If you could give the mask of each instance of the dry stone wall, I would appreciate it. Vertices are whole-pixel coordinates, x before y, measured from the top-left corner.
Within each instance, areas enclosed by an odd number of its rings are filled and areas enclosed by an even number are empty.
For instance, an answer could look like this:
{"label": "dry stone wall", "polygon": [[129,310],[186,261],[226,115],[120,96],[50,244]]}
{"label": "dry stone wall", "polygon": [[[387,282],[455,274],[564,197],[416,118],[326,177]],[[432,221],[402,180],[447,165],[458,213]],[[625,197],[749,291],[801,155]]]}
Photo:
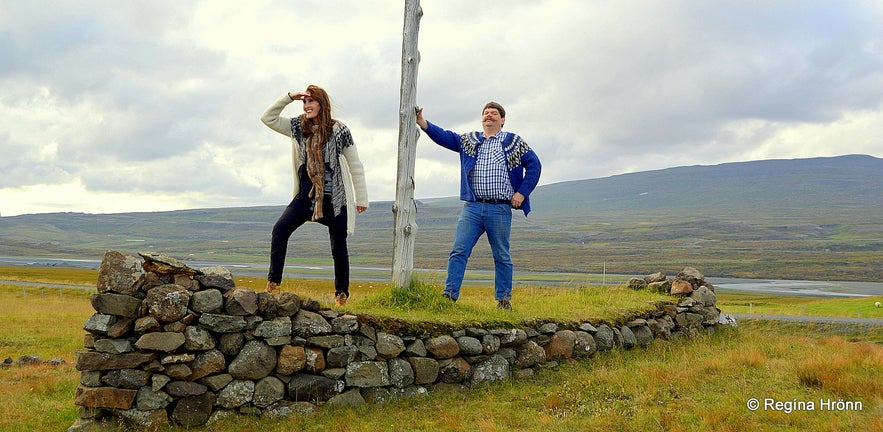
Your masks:
{"label": "dry stone wall", "polygon": [[688,268],[671,281],[662,273],[631,281],[632,288],[674,291],[673,302],[646,316],[621,324],[584,322],[565,328],[560,323],[548,322],[520,328],[464,328],[441,334],[394,334],[375,327],[362,317],[322,308],[318,302],[287,292],[264,293],[236,287],[231,273],[224,267],[191,268],[176,259],[156,254],[131,254],[107,251],[100,267],[96,293],[90,297],[96,313],[85,322],[84,350],[77,352],[76,368],[82,372],[74,403],[80,407],[79,418],[69,431],[84,430],[119,420],[148,428],[172,423],[190,427],[202,425],[227,415],[249,415],[273,417],[310,414],[321,403],[355,405],[423,395],[433,389],[452,386],[467,387],[532,374],[537,367],[549,367],[562,360],[588,358],[600,351],[649,345],[655,338],[669,339],[713,330],[720,319],[713,288],[697,270]]}

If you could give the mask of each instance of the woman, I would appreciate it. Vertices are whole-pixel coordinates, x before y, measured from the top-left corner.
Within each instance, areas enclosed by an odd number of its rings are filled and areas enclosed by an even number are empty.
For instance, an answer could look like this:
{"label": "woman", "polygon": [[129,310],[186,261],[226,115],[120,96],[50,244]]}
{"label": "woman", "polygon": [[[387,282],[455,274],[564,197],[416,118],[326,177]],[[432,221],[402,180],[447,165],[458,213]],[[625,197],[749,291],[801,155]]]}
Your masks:
{"label": "woman", "polygon": [[[277,221],[272,232],[267,292],[277,291],[281,282],[288,241],[294,231],[309,220],[328,226],[334,266],[335,284],[335,305],[344,307],[349,296],[349,263],[347,243],[347,235],[353,232],[355,224],[355,212],[362,213],[369,207],[363,168],[349,129],[342,123],[332,118],[330,98],[323,88],[310,84],[305,92],[289,93],[281,97],[266,109],[261,118],[263,123],[279,133],[291,137],[294,181],[294,197]],[[302,101],[304,113],[294,118],[280,117],[281,113],[286,106],[296,100]]]}

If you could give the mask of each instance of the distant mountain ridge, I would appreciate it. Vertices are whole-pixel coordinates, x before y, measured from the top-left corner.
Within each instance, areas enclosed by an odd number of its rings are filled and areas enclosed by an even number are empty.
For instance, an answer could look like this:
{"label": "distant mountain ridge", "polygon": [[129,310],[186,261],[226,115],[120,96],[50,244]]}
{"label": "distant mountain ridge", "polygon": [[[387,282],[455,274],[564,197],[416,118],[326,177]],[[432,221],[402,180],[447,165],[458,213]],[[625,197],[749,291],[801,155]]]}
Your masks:
{"label": "distant mountain ridge", "polygon": [[883,207],[883,159],[865,155],[847,155],[847,156],[726,163],[718,165],[696,165],[617,175],[611,177],[564,182],[540,186],[532,198],[537,215],[548,216],[543,208],[551,208],[553,213],[565,212],[627,216],[627,212],[667,214],[673,211],[716,213],[726,216],[763,213],[778,213],[782,215],[799,215],[804,212],[831,209],[846,209],[876,212]]}
{"label": "distant mountain ridge", "polygon": [[[515,211],[513,221],[513,257],[519,270],[592,272],[605,262],[607,271],[631,275],[691,264],[715,276],[802,278],[808,269],[820,280],[873,280],[883,264],[883,159],[865,155],[850,155],[834,157],[759,161],[678,167],[538,186],[531,197],[534,210],[527,219]],[[269,247],[269,233],[283,205],[114,214],[52,213],[0,217],[0,256],[100,257],[107,249],[128,251],[159,250],[184,259],[264,263]],[[418,199],[415,267],[444,269],[461,203],[457,197]],[[357,231],[349,243],[353,265],[389,266],[392,254],[392,202],[373,202],[369,211],[357,217]],[[328,260],[327,232],[323,226],[308,223],[295,234],[297,260],[320,263]],[[478,268],[493,268],[487,253],[477,250],[469,264]]]}

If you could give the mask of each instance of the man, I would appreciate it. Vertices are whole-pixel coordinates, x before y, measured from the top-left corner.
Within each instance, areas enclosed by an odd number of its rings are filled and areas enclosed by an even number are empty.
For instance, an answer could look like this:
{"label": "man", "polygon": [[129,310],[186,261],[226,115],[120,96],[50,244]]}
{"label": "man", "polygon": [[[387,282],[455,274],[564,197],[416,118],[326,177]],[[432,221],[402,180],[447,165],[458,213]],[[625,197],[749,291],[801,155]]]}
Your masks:
{"label": "man", "polygon": [[417,109],[416,123],[435,143],[460,154],[461,167],[460,178],[460,197],[465,203],[459,217],[453,247],[449,258],[446,281],[443,295],[451,301],[458,299],[468,259],[480,236],[485,233],[492,250],[495,266],[495,296],[498,308],[511,311],[511,301],[513,273],[513,266],[509,250],[512,212],[512,208],[521,209],[526,216],[530,210],[529,196],[539,181],[541,164],[536,154],[521,137],[513,133],[502,131],[505,121],[505,109],[497,102],[490,102],[484,106],[481,119],[483,131],[460,134],[440,128],[424,119],[422,107]]}

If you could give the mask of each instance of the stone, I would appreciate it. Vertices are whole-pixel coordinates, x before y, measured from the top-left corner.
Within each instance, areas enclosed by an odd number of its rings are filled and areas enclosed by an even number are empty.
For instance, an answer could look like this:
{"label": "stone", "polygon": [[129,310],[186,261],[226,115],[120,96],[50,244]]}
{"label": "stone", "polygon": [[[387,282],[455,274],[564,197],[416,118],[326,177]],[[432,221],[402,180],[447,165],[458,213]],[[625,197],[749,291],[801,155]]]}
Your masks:
{"label": "stone", "polygon": [[557,331],[551,338],[548,344],[543,347],[545,351],[547,360],[560,360],[572,358],[574,346],[576,341],[576,337],[573,331],[567,330]]}
{"label": "stone", "polygon": [[110,370],[114,369],[137,368],[142,365],[156,359],[157,355],[153,353],[146,353],[136,352],[120,354],[114,354],[102,353],[91,351],[77,351],[76,369],[82,371]]}
{"label": "stone", "polygon": [[592,356],[597,351],[597,347],[594,338],[590,333],[583,331],[574,331],[574,337],[575,339],[573,349],[573,357],[578,358],[583,358]]}
{"label": "stone", "polygon": [[718,320],[718,324],[729,326],[734,328],[738,327],[737,321],[735,317],[733,315],[727,314],[720,314]]}
{"label": "stone", "polygon": [[143,333],[156,331],[161,329],[159,322],[152,316],[145,316],[137,319],[135,321],[133,330],[137,333]]}
{"label": "stone", "polygon": [[230,374],[222,373],[221,374],[213,375],[202,378],[198,381],[208,387],[211,391],[215,392],[219,391],[231,382],[233,381],[233,377]]}
{"label": "stone", "polygon": [[254,337],[270,338],[286,336],[290,336],[292,332],[292,320],[288,317],[279,317],[271,320],[262,322],[259,324],[254,332]]}
{"label": "stone", "polygon": [[193,276],[186,274],[177,274],[173,276],[172,283],[185,287],[188,291],[195,292],[200,290],[200,286],[199,282],[194,279]]}
{"label": "stone", "polygon": [[321,348],[311,347],[305,347],[305,354],[306,360],[305,369],[310,372],[318,373],[326,368],[326,364],[324,352]]}
{"label": "stone", "polygon": [[340,406],[346,406],[353,407],[362,405],[366,404],[366,401],[361,394],[359,389],[353,389],[335,396],[329,399],[327,402],[329,405]]}
{"label": "stone", "polygon": [[185,341],[185,337],[183,333],[171,332],[153,332],[142,335],[136,342],[134,346],[140,350],[171,352],[182,346]]}
{"label": "stone", "polygon": [[148,372],[137,369],[120,369],[108,371],[100,380],[106,385],[117,388],[136,390],[148,384],[150,376]]}
{"label": "stone", "polygon": [[698,303],[706,307],[714,307],[716,303],[716,294],[711,290],[704,286],[702,286],[692,292],[690,296],[693,299]]}
{"label": "stone", "polygon": [[94,294],[90,295],[90,302],[95,310],[99,313],[103,314],[119,316],[130,318],[137,318],[140,316],[141,300],[130,295],[126,295],[109,292]]}
{"label": "stone", "polygon": [[510,347],[519,345],[525,342],[528,338],[527,333],[522,329],[511,329],[498,336],[500,337],[502,347]]}
{"label": "stone", "polygon": [[436,359],[449,359],[455,357],[459,352],[459,346],[454,338],[448,335],[444,335],[426,340],[424,344],[427,351]]}
{"label": "stone", "polygon": [[325,368],[321,373],[322,376],[332,379],[337,380],[343,380],[347,369],[343,368]]}
{"label": "stone", "polygon": [[667,281],[654,282],[647,284],[647,290],[649,291],[667,295],[670,291],[672,285],[672,281],[665,280]]}
{"label": "stone", "polygon": [[423,342],[421,339],[417,339],[408,345],[405,352],[406,355],[416,357],[424,357],[427,355],[427,351]]}
{"label": "stone", "polygon": [[189,378],[192,374],[192,370],[188,365],[184,364],[173,364],[165,366],[164,371],[169,377],[179,380],[184,380]]}
{"label": "stone", "polygon": [[487,354],[494,354],[500,349],[501,345],[500,338],[497,336],[489,334],[484,334],[481,338],[482,353]]}
{"label": "stone", "polygon": [[466,356],[472,356],[477,355],[482,353],[484,349],[481,343],[477,338],[468,336],[462,336],[455,339],[457,343],[459,351],[459,354]]}
{"label": "stone", "polygon": [[91,408],[120,409],[130,409],[133,405],[135,398],[137,395],[137,390],[125,389],[120,389],[112,387],[104,387],[90,388],[81,386],[77,388],[74,401],[75,405]]}
{"label": "stone", "polygon": [[404,342],[399,336],[382,332],[378,332],[376,336],[377,337],[375,347],[377,353],[377,357],[381,359],[389,359],[397,357],[402,352],[405,350]]}
{"label": "stone", "polygon": [[423,384],[430,384],[436,381],[439,373],[439,363],[435,359],[424,357],[410,357],[408,360],[411,365],[414,372],[414,384],[422,385]]}
{"label": "stone", "polygon": [[471,365],[464,359],[460,357],[453,357],[455,358],[443,360],[439,362],[439,380],[445,383],[453,384],[454,383],[461,383],[468,377],[471,370]]}
{"label": "stone", "polygon": [[99,270],[97,284],[98,293],[111,292],[128,295],[133,295],[137,293],[141,286],[145,273],[142,267],[143,260],[135,255],[121,253],[114,251],[107,251],[104,255]]}
{"label": "stone", "polygon": [[218,289],[206,289],[208,290],[199,291],[192,294],[190,302],[190,308],[197,313],[218,313],[222,312],[224,303],[223,294]]}
{"label": "stone", "polygon": [[677,274],[676,278],[681,280],[685,280],[695,286],[701,285],[704,280],[704,275],[696,269],[692,267],[685,267],[682,271]]}
{"label": "stone", "polygon": [[549,335],[553,334],[558,331],[558,325],[555,323],[549,322],[551,323],[546,323],[542,324],[538,330],[540,334],[545,334]]}
{"label": "stone", "polygon": [[197,275],[198,271],[187,266],[184,262],[161,253],[153,252],[139,252],[139,254],[144,260],[143,267],[145,271],[163,275],[184,274],[192,276]]}
{"label": "stone", "polygon": [[390,381],[388,367],[386,362],[372,361],[356,362],[347,365],[345,378],[346,385],[352,387],[378,387],[390,385]]}
{"label": "stone", "polygon": [[128,334],[134,327],[134,320],[127,318],[118,318],[116,322],[110,325],[107,329],[107,336],[111,338],[120,338]]}
{"label": "stone", "polygon": [[276,373],[283,375],[291,375],[303,369],[306,364],[306,356],[304,347],[287,345],[282,347],[279,351],[276,368]]}
{"label": "stone", "polygon": [[346,343],[345,337],[340,335],[334,334],[329,335],[315,336],[307,338],[307,345],[328,349],[330,349],[344,346]]}
{"label": "stone", "polygon": [[159,409],[144,411],[134,408],[126,410],[115,410],[114,414],[125,420],[128,423],[146,428],[152,428],[156,429],[162,426],[169,426],[169,421],[167,413],[164,409]]}
{"label": "stone", "polygon": [[191,372],[189,376],[189,380],[196,380],[206,376],[225,371],[227,366],[225,356],[218,350],[214,349],[208,351],[202,352],[196,355],[195,359],[191,362],[190,366]]}
{"label": "stone", "polygon": [[208,391],[207,387],[202,384],[190,381],[172,381],[166,385],[165,390],[170,395],[178,398],[202,395]]}
{"label": "stone", "polygon": [[255,389],[255,382],[250,380],[233,380],[218,393],[215,404],[224,408],[232,409],[240,407],[248,403],[252,402]]}
{"label": "stone", "polygon": [[345,368],[348,363],[354,362],[359,351],[358,347],[352,346],[341,346],[329,349],[326,355],[326,359],[327,367],[336,368]]}
{"label": "stone", "polygon": [[501,355],[491,355],[489,359],[473,365],[471,374],[466,382],[466,386],[473,387],[485,382],[502,381],[509,379],[509,364]]}
{"label": "stone", "polygon": [[101,375],[102,375],[100,371],[83,371],[80,376],[80,384],[86,387],[100,387],[103,385],[101,381]]}
{"label": "stone", "polygon": [[171,413],[170,417],[174,422],[186,427],[193,427],[200,426],[206,423],[212,414],[212,410],[216,400],[216,395],[211,392],[207,392],[202,395],[182,398],[178,401]]}
{"label": "stone", "polygon": [[89,318],[84,325],[83,329],[90,333],[101,335],[107,335],[109,329],[117,320],[116,316],[97,313]]}
{"label": "stone", "polygon": [[205,327],[209,330],[218,333],[232,333],[239,332],[246,329],[247,325],[245,319],[240,316],[233,316],[227,315],[203,313],[199,319],[199,324]]}
{"label": "stone", "polygon": [[387,360],[387,364],[391,385],[398,388],[404,388],[414,383],[415,375],[412,366],[407,360],[400,358],[392,358]]}
{"label": "stone", "polygon": [[134,351],[134,347],[131,341],[126,339],[101,339],[95,341],[93,347],[96,351],[105,353],[118,354],[126,353]]}
{"label": "stone", "polygon": [[638,345],[642,347],[646,347],[650,345],[653,341],[654,337],[652,332],[648,326],[644,325],[645,326],[632,327],[631,329]]}
{"label": "stone", "polygon": [[138,389],[135,401],[135,406],[138,410],[145,411],[164,409],[174,400],[169,394],[161,390],[154,390],[149,386],[145,386]]}
{"label": "stone", "polygon": [[276,366],[277,359],[277,355],[275,350],[264,342],[257,340],[253,340],[246,343],[244,347],[230,363],[228,367],[228,371],[236,380],[257,380],[265,377],[272,373]]}
{"label": "stone", "polygon": [[672,282],[670,292],[671,295],[687,295],[693,293],[693,286],[690,282],[683,280],[678,279]]}
{"label": "stone", "polygon": [[313,336],[322,335],[331,333],[333,329],[326,319],[317,313],[301,309],[292,320],[292,334],[306,338]]}
{"label": "stone", "polygon": [[546,355],[545,350],[533,341],[527,341],[516,348],[517,357],[516,355],[515,365],[521,368],[529,368],[546,361]]}
{"label": "stone", "polygon": [[183,333],[185,338],[184,349],[192,351],[205,351],[214,349],[216,345],[216,341],[210,332],[203,327],[195,326],[187,326]]}
{"label": "stone", "polygon": [[253,400],[254,405],[261,408],[265,408],[284,398],[286,387],[282,381],[275,377],[269,376],[262,379],[255,384]]}
{"label": "stone", "polygon": [[342,392],[344,388],[344,382],[331,379],[315,375],[303,374],[298,374],[293,376],[288,385],[288,398],[294,401],[326,401],[332,397]]}
{"label": "stone", "polygon": [[352,334],[357,332],[359,328],[359,323],[357,317],[354,315],[342,315],[331,320],[331,325],[334,333],[339,334]]}
{"label": "stone", "polygon": [[619,329],[623,339],[622,344],[625,349],[631,349],[637,345],[637,340],[631,328],[626,325],[622,325]]}
{"label": "stone", "polygon": [[[672,326],[667,325],[666,320],[661,318],[656,319],[648,320],[648,326],[654,338],[659,338],[667,340],[671,337],[671,330]],[[670,317],[666,316],[667,317],[670,321]]]}
{"label": "stone", "polygon": [[258,298],[256,293],[250,289],[242,288],[235,288],[227,295],[229,296],[225,304],[225,310],[228,315],[239,316],[250,316],[255,314],[258,310]]}
{"label": "stone", "polygon": [[171,381],[171,378],[165,375],[161,374],[154,374],[151,378],[151,388],[155,391],[159,391],[167,384]]}
{"label": "stone", "polygon": [[597,327],[597,331],[594,336],[598,351],[605,351],[612,350],[615,346],[615,336],[611,328],[605,324],[603,324]]}
{"label": "stone", "polygon": [[689,313],[680,313],[676,316],[675,320],[678,326],[689,329],[697,329],[702,327],[702,324],[705,319],[701,314]]}
{"label": "stone", "polygon": [[661,272],[655,272],[657,273],[650,274],[644,277],[644,281],[649,284],[652,283],[661,282],[665,282],[667,279],[665,273]]}
{"label": "stone", "polygon": [[188,308],[192,293],[182,286],[174,284],[168,284],[150,289],[147,293],[146,301],[148,313],[153,316],[160,322],[173,322],[182,319],[188,312]]}
{"label": "stone", "polygon": [[294,402],[286,400],[282,400],[272,405],[265,409],[262,415],[269,418],[283,418],[292,415],[296,415],[304,417],[314,415],[316,410],[316,405],[309,402]]}
{"label": "stone", "polygon": [[591,334],[595,334],[597,332],[597,328],[595,327],[590,323],[586,322],[587,323],[583,323],[577,328],[581,331],[586,332]]}
{"label": "stone", "polygon": [[647,282],[643,279],[637,278],[632,278],[630,279],[629,279],[626,285],[629,288],[635,290],[639,290],[644,289],[648,286]]}
{"label": "stone", "polygon": [[209,267],[204,267],[199,269],[200,274],[196,276],[196,280],[204,287],[211,288],[218,288],[226,291],[235,288],[235,282],[232,273],[226,268],[222,266],[211,266]]}
{"label": "stone", "polygon": [[282,291],[271,293],[273,308],[273,315],[277,317],[291,317],[296,315],[299,311],[301,307],[301,302],[299,297],[295,294]]}

